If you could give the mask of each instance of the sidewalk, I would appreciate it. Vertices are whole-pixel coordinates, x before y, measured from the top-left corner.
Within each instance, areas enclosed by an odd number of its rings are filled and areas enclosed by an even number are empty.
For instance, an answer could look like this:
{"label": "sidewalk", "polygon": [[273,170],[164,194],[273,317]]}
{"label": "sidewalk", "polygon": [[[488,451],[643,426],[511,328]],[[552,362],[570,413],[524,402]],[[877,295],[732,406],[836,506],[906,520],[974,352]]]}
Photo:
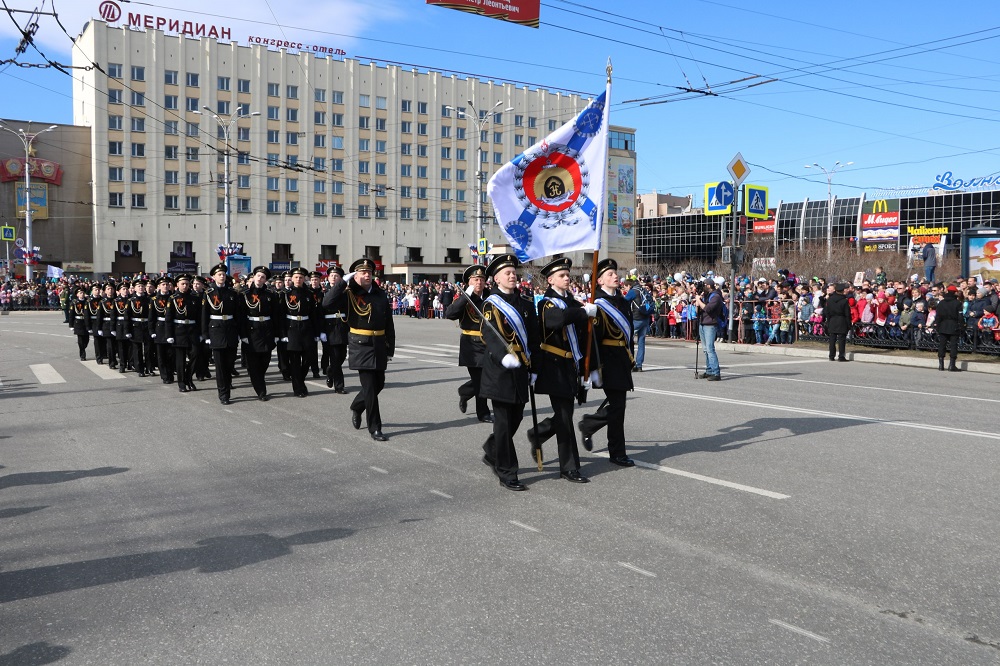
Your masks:
{"label": "sidewalk", "polygon": [[[858,362],[924,368],[938,370],[938,361],[935,352],[904,352],[884,350],[864,350],[852,349],[848,346],[847,357],[853,361]],[[829,355],[824,345],[821,349],[818,343],[799,343],[791,345],[781,345],[765,346],[716,342],[716,351],[721,352],[750,353],[791,357],[827,359]],[[957,365],[965,371],[1000,375],[1000,362],[969,360],[959,353]],[[692,342],[646,337],[646,345],[667,347],[671,346],[689,348],[696,344]]]}

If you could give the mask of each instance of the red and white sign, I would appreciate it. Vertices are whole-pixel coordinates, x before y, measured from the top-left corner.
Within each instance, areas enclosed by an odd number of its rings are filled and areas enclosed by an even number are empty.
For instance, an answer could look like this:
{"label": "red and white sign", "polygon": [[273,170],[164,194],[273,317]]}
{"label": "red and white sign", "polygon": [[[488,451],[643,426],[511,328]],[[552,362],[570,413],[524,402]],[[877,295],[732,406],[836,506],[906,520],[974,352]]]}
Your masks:
{"label": "red and white sign", "polygon": [[506,21],[534,28],[539,28],[540,6],[540,0],[426,0],[427,5],[435,5],[481,15],[490,18]]}
{"label": "red and white sign", "polygon": [[109,23],[117,22],[121,16],[121,9],[118,3],[111,0],[105,0],[99,4],[99,14],[103,20]]}
{"label": "red and white sign", "polygon": [[775,218],[776,214],[776,209],[768,209],[768,217],[765,219],[753,219],[752,233],[756,234],[774,234],[776,230],[776,222]]}

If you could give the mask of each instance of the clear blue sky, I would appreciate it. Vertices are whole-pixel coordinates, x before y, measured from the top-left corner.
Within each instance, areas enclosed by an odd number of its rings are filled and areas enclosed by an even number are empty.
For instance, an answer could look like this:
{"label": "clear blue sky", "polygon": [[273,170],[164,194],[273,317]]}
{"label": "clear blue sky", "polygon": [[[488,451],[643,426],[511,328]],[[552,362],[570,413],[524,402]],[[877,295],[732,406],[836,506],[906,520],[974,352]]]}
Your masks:
{"label": "clear blue sky", "polygon": [[[538,30],[424,4],[421,0],[329,0],[321,2],[262,0],[154,0],[121,5],[126,10],[228,26],[241,44],[251,35],[268,35],[344,48],[349,56],[403,62],[440,71],[473,73],[497,80],[526,82],[550,88],[599,93],[603,88],[605,62],[610,56],[614,65],[612,123],[637,128],[638,190],[702,195],[703,183],[726,178],[726,165],[738,150],[753,166],[748,182],[770,186],[771,201],[826,197],[826,178],[802,165],[854,161],[834,177],[834,195],[849,196],[883,187],[931,185],[946,170],[963,179],[1000,173],[1000,11],[996,2],[816,2],[701,0],[675,3],[641,0],[627,2],[543,0]],[[0,66],[0,117],[67,123],[72,121],[70,78],[53,70]],[[70,41],[51,18],[41,17],[36,44],[51,60],[70,63]],[[57,0],[56,9],[70,34],[77,35],[89,17],[97,14],[99,0]],[[0,59],[12,58],[18,39],[10,17],[0,16]],[[11,9],[29,9],[42,0],[5,0]],[[645,106],[631,100],[653,97],[670,102]],[[19,61],[41,62],[40,54],[30,49]],[[714,96],[679,91],[686,87],[712,90]]]}

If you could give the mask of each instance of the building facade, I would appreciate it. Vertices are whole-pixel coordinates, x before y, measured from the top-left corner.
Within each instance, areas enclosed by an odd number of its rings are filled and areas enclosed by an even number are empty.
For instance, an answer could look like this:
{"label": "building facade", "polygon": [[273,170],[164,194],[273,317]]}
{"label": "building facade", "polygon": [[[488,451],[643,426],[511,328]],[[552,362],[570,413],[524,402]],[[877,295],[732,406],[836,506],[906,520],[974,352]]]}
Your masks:
{"label": "building facade", "polygon": [[[78,39],[73,65],[103,64],[101,69],[74,70],[74,122],[92,127],[94,226],[94,264],[99,272],[205,270],[218,260],[216,250],[225,237],[224,189],[229,152],[230,236],[256,264],[293,265],[346,264],[365,254],[382,264],[385,273],[409,280],[459,275],[479,237],[476,221],[477,171],[483,176],[481,200],[485,202],[485,181],[502,165],[579,112],[588,102],[579,96],[324,55],[171,34],[90,21]],[[488,203],[483,204],[487,241],[501,245],[504,238]]]}

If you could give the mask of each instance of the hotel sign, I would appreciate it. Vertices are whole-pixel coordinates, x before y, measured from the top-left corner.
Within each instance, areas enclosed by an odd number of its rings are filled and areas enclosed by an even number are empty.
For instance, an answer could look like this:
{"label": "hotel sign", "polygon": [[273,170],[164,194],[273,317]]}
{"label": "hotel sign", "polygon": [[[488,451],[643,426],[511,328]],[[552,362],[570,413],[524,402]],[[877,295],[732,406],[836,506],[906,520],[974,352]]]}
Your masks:
{"label": "hotel sign", "polygon": [[540,0],[426,0],[427,5],[435,5],[481,15],[490,18],[501,20],[535,28],[539,28],[540,6]]}

